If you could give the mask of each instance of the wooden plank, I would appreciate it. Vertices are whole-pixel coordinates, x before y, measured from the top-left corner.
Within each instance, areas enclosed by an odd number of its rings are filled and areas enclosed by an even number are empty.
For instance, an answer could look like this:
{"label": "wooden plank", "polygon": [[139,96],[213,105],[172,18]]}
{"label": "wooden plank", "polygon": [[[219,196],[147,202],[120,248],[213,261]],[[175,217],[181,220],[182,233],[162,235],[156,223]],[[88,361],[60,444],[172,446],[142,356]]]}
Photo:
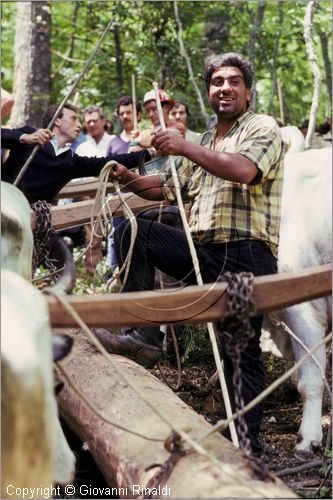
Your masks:
{"label": "wooden plank", "polygon": [[[226,284],[215,283],[201,286],[192,286],[181,289],[158,290],[152,291],[90,296],[68,296],[68,300],[80,316],[89,326],[104,327],[143,326],[149,324],[183,324],[187,323],[215,321],[223,317],[226,313]],[[292,272],[256,277],[254,283],[253,299],[258,313],[265,313],[319,297],[330,295],[332,290],[332,277],[331,264]],[[48,302],[51,322],[54,327],[68,327],[75,326],[75,322],[54,297],[48,297]]]}
{"label": "wooden plank", "polygon": [[[90,222],[91,212],[94,204],[94,200],[89,200],[68,204],[61,206],[55,206],[51,208],[52,218],[52,224],[54,229],[57,230],[81,225]],[[143,211],[152,208],[157,208],[161,205],[159,201],[153,201],[145,200],[131,193],[126,193],[125,195],[126,201],[135,215]],[[122,204],[118,196],[113,196],[108,202],[114,216],[123,215]],[[170,204],[167,202],[163,202],[164,207]]]}
{"label": "wooden plank", "polygon": [[[98,180],[91,180],[89,181],[82,181],[78,182],[72,181],[67,184],[55,197],[55,199],[72,198],[79,198],[83,196],[95,196],[99,182]],[[107,192],[109,193],[114,192],[114,187],[112,183],[108,183]]]}

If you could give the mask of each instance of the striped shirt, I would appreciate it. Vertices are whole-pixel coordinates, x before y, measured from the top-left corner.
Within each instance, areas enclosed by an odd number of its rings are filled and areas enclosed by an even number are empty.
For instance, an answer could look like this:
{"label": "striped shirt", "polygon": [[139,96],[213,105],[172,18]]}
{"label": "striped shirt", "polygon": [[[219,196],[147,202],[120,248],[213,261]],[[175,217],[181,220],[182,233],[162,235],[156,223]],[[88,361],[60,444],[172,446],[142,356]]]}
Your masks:
{"label": "striped shirt", "polygon": [[[246,184],[224,180],[211,174],[199,166],[194,164],[185,158],[177,169],[181,187],[182,195],[192,200],[192,204],[189,221],[189,226],[195,243],[223,243],[247,239],[252,239],[266,242],[275,256],[277,256],[280,220],[280,210],[283,179],[284,153],[284,146],[278,126],[273,118],[267,115],[255,114],[251,111],[246,111],[233,125],[216,149],[221,152],[242,154],[255,164],[262,174],[260,180],[254,184]],[[170,201],[176,200],[171,171],[169,170],[161,174],[164,197]],[[216,128],[203,134],[200,144],[210,149],[214,149],[214,141],[216,134]]]}

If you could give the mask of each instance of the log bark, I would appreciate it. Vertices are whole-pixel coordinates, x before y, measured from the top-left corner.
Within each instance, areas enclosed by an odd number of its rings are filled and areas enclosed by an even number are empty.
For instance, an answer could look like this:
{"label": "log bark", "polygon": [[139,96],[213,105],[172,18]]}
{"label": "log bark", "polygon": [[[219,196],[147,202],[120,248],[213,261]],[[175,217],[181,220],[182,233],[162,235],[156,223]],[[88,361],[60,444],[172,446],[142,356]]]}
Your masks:
{"label": "log bark", "polygon": [[14,47],[15,57],[14,80],[13,88],[15,100],[10,119],[10,126],[19,127],[28,123],[32,126],[41,127],[41,118],[49,102],[50,88],[50,72],[51,66],[50,47],[51,14],[49,1],[41,1],[39,2],[18,2],[17,7],[17,13],[15,33],[15,43]]}
{"label": "log bark", "polygon": [[[137,496],[139,486],[145,487],[150,478],[160,469],[153,464],[162,464],[171,456],[164,446],[165,441],[170,435],[170,429],[134,392],[122,379],[103,356],[90,345],[79,331],[72,332],[75,339],[72,355],[64,360],[61,365],[90,402],[104,416],[125,427],[161,440],[153,442],[119,429],[106,422],[85,403],[67,383],[60,394],[59,401],[63,415],[69,425],[86,444],[110,486],[115,487],[120,498],[133,498]],[[220,465],[213,464],[207,457],[194,452],[179,459],[168,478],[160,483],[160,487],[169,488],[167,498],[293,498],[297,497],[279,479],[265,482],[255,479],[249,465],[237,449],[221,435],[217,434],[206,439],[203,444],[208,453],[219,459]],[[167,418],[180,429],[187,432],[193,439],[198,438],[209,429],[210,425],[183,402],[166,386],[145,369],[124,357],[113,355],[113,359],[119,366],[152,401]],[[160,494],[153,494],[152,498],[160,498]]]}

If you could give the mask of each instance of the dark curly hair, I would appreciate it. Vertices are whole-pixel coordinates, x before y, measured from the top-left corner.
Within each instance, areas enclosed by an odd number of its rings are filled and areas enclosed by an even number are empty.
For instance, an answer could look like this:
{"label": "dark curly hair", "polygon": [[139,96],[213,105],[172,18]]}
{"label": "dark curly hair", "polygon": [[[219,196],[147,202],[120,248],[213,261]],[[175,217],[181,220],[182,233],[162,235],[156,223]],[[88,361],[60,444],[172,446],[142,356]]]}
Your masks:
{"label": "dark curly hair", "polygon": [[232,52],[228,53],[212,56],[208,61],[206,65],[204,77],[207,90],[209,90],[212,75],[215,70],[221,67],[230,66],[238,67],[242,72],[245,85],[246,88],[251,88],[253,80],[254,71],[252,63],[242,55],[238,53]]}

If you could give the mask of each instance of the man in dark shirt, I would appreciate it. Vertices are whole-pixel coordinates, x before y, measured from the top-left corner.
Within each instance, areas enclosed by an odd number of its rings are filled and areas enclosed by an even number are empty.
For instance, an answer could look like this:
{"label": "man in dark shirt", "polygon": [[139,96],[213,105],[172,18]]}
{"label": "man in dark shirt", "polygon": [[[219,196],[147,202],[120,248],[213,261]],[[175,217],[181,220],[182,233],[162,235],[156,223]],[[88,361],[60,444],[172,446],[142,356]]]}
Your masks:
{"label": "man in dark shirt", "polygon": [[[51,131],[44,129],[37,130],[28,126],[17,129],[8,129],[2,128],[1,133],[2,147],[11,150],[8,158],[2,167],[2,181],[13,183],[36,144],[40,144],[40,148],[37,152],[18,186],[31,204],[39,200],[44,200],[51,202],[64,185],[72,179],[90,176],[98,176],[104,165],[110,160],[114,160],[131,169],[138,165],[142,152],[117,155],[100,158],[81,157],[72,152],[70,146],[77,138],[81,130],[81,126],[78,109],[68,103],[57,119]],[[43,118],[43,127],[47,126],[59,106],[54,105],[48,108]],[[149,159],[151,155],[147,154]]]}

